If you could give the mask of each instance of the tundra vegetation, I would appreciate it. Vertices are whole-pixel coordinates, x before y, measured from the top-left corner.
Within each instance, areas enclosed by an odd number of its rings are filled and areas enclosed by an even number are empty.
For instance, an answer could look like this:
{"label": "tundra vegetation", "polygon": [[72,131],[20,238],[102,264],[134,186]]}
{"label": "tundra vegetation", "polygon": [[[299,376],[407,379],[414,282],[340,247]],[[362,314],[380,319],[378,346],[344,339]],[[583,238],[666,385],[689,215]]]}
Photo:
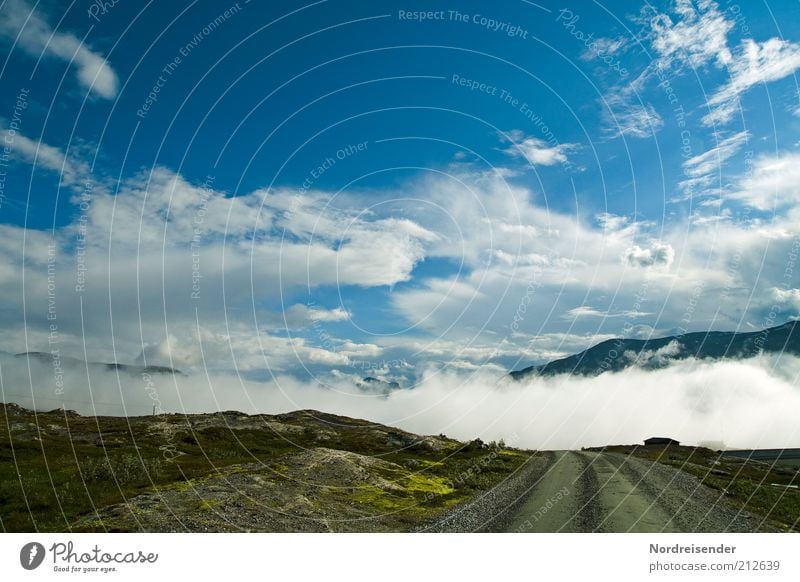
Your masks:
{"label": "tundra vegetation", "polygon": [[370,422],[310,411],[250,416],[239,412],[187,415],[172,414],[146,417],[84,417],[69,411],[33,412],[12,404],[0,405],[0,525],[3,531],[402,531],[411,529],[506,479],[534,453],[495,443],[485,444],[479,440],[463,443],[442,435],[425,437]]}

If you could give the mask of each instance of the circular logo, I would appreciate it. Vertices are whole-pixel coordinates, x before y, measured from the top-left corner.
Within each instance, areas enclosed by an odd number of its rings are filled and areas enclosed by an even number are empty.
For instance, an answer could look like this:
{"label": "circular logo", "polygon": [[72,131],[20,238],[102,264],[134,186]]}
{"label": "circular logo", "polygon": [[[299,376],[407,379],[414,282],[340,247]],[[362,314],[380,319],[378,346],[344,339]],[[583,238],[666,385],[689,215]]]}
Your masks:
{"label": "circular logo", "polygon": [[37,542],[30,542],[23,546],[20,552],[20,562],[23,568],[27,570],[33,570],[40,566],[45,557],[45,549],[43,545]]}

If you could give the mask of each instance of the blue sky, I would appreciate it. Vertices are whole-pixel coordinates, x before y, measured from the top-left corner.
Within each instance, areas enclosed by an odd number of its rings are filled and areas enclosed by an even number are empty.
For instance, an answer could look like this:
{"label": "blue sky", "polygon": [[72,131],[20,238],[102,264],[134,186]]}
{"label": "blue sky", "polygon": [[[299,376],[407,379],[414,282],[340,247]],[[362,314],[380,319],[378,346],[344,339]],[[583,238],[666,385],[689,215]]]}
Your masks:
{"label": "blue sky", "polygon": [[282,2],[108,4],[6,0],[0,7],[1,62],[0,123],[7,152],[2,165],[0,351],[52,350],[93,360],[168,364],[183,369],[233,370],[259,379],[278,372],[321,379],[369,374],[411,385],[420,367],[505,370],[564,356],[614,335],[643,337],[708,329],[758,329],[794,318],[800,305],[800,281],[794,272],[800,224],[800,102],[796,74],[800,64],[800,4],[786,1],[766,5],[704,2],[502,3],[389,2],[376,5],[330,0],[307,4]]}

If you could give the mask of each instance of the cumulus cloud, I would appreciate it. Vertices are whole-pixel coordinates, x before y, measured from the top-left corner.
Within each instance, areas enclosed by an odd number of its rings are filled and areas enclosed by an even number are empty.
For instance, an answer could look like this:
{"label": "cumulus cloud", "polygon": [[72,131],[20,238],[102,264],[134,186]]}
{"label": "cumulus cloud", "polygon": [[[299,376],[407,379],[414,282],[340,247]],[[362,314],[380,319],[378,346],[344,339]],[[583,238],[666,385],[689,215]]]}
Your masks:
{"label": "cumulus cloud", "polygon": [[102,98],[111,99],[117,95],[119,82],[116,74],[104,56],[93,50],[74,34],[52,29],[45,18],[39,11],[34,9],[24,0],[6,0],[2,8],[2,17],[0,17],[0,33],[7,41],[14,42],[23,50],[36,59],[41,55],[60,60],[76,67],[79,83],[92,93]]}
{"label": "cumulus cloud", "polygon": [[[455,172],[453,179],[427,180],[409,186],[412,192],[422,192],[451,214],[459,229],[450,228],[450,221],[434,221],[435,215],[420,219],[424,226],[441,234],[441,239],[427,248],[428,257],[445,257],[465,267],[459,273],[418,278],[415,285],[395,291],[390,298],[394,310],[416,326],[447,342],[460,339],[465,345],[482,330],[490,330],[502,338],[517,330],[535,335],[565,331],[564,322],[576,325],[579,333],[599,330],[606,334],[615,328],[618,335],[621,318],[579,317],[574,319],[553,317],[581,306],[606,306],[613,295],[614,313],[658,313],[659,320],[674,322],[686,317],[686,305],[692,304],[691,322],[694,326],[713,325],[718,329],[733,328],[737,323],[736,315],[715,319],[715,313],[738,314],[749,293],[761,298],[782,278],[790,236],[798,229],[787,214],[770,222],[729,220],[717,223],[686,223],[694,218],[676,219],[661,226],[610,213],[598,215],[594,223],[553,211],[543,211],[533,192],[502,179]],[[452,184],[470,184],[469,195]],[[751,310],[761,308],[750,302]]]}
{"label": "cumulus cloud", "polygon": [[639,267],[649,267],[658,266],[666,268],[670,267],[674,259],[675,252],[671,244],[655,241],[645,248],[635,245],[625,250],[624,259],[628,265]]}
{"label": "cumulus cloud", "polygon": [[522,157],[527,160],[529,164],[534,165],[550,166],[567,162],[568,158],[567,153],[578,148],[578,144],[566,143],[562,144],[556,143],[551,143],[531,136],[527,136],[519,130],[511,130],[507,135],[512,142],[511,146],[503,151],[508,155],[514,157]]}
{"label": "cumulus cloud", "polygon": [[[462,366],[488,364],[509,368],[539,363],[587,348],[594,338],[620,334],[623,315],[656,327],[652,314],[668,322],[680,321],[691,301],[693,324],[735,327],[741,304],[756,312],[770,296],[768,289],[781,285],[787,253],[798,224],[789,212],[770,221],[691,223],[679,218],[661,225],[612,213],[587,217],[556,211],[539,202],[537,191],[495,172],[482,172],[466,165],[453,165],[447,174],[428,174],[411,179],[394,189],[333,195],[325,191],[257,190],[231,197],[210,179],[201,184],[162,166],[121,179],[116,196],[99,187],[74,222],[51,233],[6,226],[0,250],[0,292],[4,298],[0,350],[48,349],[48,255],[53,244],[61,348],[82,354],[84,340],[95,361],[131,361],[139,357],[184,368],[239,369],[248,372],[344,366],[365,360],[459,362]],[[375,304],[361,313],[357,304],[330,302],[336,286],[359,286]],[[412,328],[413,334],[371,336],[374,322],[361,319],[378,305],[391,325]],[[770,191],[761,162],[734,186],[741,192]],[[84,248],[85,286],[76,292],[78,239]],[[72,155],[73,181],[80,185],[84,170],[80,158]],[[66,158],[57,151],[49,168],[56,172]],[[366,201],[388,201],[366,214]],[[25,254],[25,288],[18,274]],[[438,267],[418,270],[428,260]]]}
{"label": "cumulus cloud", "polygon": [[[14,142],[21,159],[60,176],[62,183],[74,187],[81,212],[72,221],[48,234],[8,225],[4,244],[0,246],[0,271],[10,275],[3,280],[5,330],[15,329],[0,341],[10,352],[47,348],[48,342],[34,331],[48,325],[48,285],[53,283],[62,348],[81,352],[81,335],[100,352],[96,359],[132,359],[138,356],[181,367],[264,369],[269,365],[277,370],[307,362],[338,366],[375,353],[374,348],[352,345],[337,354],[333,332],[314,332],[299,338],[282,337],[276,331],[346,323],[351,315],[344,307],[329,308],[291,300],[305,287],[307,293],[324,285],[390,286],[409,279],[416,264],[424,258],[426,245],[437,243],[438,235],[407,218],[379,217],[364,213],[360,200],[334,207],[327,192],[255,191],[231,198],[209,178],[200,184],[160,166],[122,179],[114,193],[102,183],[83,193],[84,184],[94,182],[86,162],[53,146],[17,134]],[[35,345],[22,347],[16,330],[23,320]],[[286,313],[270,312],[259,304],[289,303]],[[24,290],[18,274],[24,259],[26,276]],[[65,345],[75,337],[78,345]],[[82,314],[81,305],[92,306]]]}
{"label": "cumulus cloud", "polygon": [[310,307],[303,304],[295,304],[285,311],[287,321],[291,321],[297,326],[308,324],[310,322],[328,322],[345,321],[350,318],[350,313],[340,307],[333,309],[327,309],[315,307]]}
{"label": "cumulus cloud", "polygon": [[772,294],[775,300],[781,303],[787,303],[797,310],[800,310],[800,289],[797,288],[783,289],[776,287],[772,289]]}
{"label": "cumulus cloud", "polygon": [[771,210],[779,208],[793,207],[800,203],[800,153],[790,152],[776,155],[764,155],[756,159],[748,175],[741,181],[730,195],[732,199],[739,200],[752,207],[759,210]]}
{"label": "cumulus cloud", "polygon": [[681,344],[677,340],[673,340],[666,345],[655,350],[644,350],[640,352],[629,350],[622,354],[630,363],[645,369],[663,368],[672,363],[673,359],[681,353]]}

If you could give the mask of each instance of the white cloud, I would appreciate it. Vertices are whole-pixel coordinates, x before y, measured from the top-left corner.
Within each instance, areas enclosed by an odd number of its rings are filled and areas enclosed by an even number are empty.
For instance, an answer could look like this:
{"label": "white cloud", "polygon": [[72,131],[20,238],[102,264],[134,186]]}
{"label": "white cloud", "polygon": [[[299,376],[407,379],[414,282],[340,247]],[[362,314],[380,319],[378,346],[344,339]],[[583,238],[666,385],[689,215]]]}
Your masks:
{"label": "white cloud", "polygon": [[[116,194],[100,191],[94,193],[87,212],[87,244],[101,257],[109,252],[130,256],[135,253],[142,259],[152,252],[160,265],[167,258],[190,266],[193,255],[201,254],[204,278],[213,274],[243,279],[249,289],[251,275],[263,290],[307,284],[314,286],[326,284],[372,286],[389,286],[408,279],[416,264],[424,258],[424,246],[437,240],[437,235],[406,219],[374,218],[355,207],[336,208],[326,202],[327,194],[310,193],[301,198],[288,190],[261,191],[230,197],[210,183],[196,184],[164,167],[154,168],[122,181]],[[294,236],[281,237],[281,229]],[[74,233],[77,224],[68,228]],[[280,280],[274,279],[279,270]]]}
{"label": "white cloud", "polygon": [[[181,367],[207,365],[213,368],[264,369],[265,360],[278,369],[306,362],[329,365],[348,365],[351,357],[366,358],[379,354],[380,346],[355,343],[318,347],[324,342],[311,331],[308,338],[288,338],[263,331],[307,329],[315,325],[346,322],[351,314],[343,307],[331,308],[290,302],[285,314],[261,310],[254,321],[253,305],[288,297],[305,286],[309,290],[328,285],[390,286],[409,279],[416,264],[424,258],[426,246],[441,243],[437,234],[406,218],[382,217],[363,212],[362,202],[342,199],[342,205],[334,208],[327,193],[307,193],[301,198],[288,190],[257,191],[231,198],[209,181],[196,184],[162,166],[121,180],[115,194],[101,184],[93,190],[73,222],[56,229],[52,237],[32,229],[9,227],[0,250],[0,272],[8,275],[0,285],[4,299],[3,318],[15,327],[24,320],[36,345],[20,346],[20,334],[0,338],[10,350],[48,349],[47,338],[34,332],[39,325],[47,326],[47,243],[56,244],[58,325],[65,352],[74,347],[79,354],[82,334],[98,360],[133,361],[141,352],[162,362],[173,358]],[[17,134],[14,141],[21,160],[33,163],[36,151],[39,168],[61,175],[62,183],[79,190],[91,177],[88,164],[76,156],[66,156],[57,148]],[[78,240],[81,248],[81,265],[87,269],[81,292],[76,291]],[[24,293],[18,274],[23,255],[27,266]],[[80,300],[91,309],[91,317],[81,318]],[[113,344],[109,342],[112,318],[117,336]],[[23,314],[22,297],[30,294]]]}
{"label": "white cloud", "polygon": [[298,303],[288,307],[282,311],[264,311],[258,314],[257,319],[258,323],[268,329],[290,329],[295,330],[305,328],[316,323],[329,323],[347,321],[353,315],[341,307],[327,309],[313,305]]}
{"label": "white cloud", "polygon": [[336,349],[336,353],[355,359],[368,359],[380,357],[384,353],[384,348],[375,344],[365,343],[359,343],[347,340],[337,344]]}
{"label": "white cloud", "polygon": [[57,173],[63,186],[80,189],[91,176],[90,166],[86,163],[72,156],[68,156],[60,149],[43,142],[34,140],[18,132],[11,137],[8,133],[8,129],[0,128],[5,144],[10,144],[13,151],[22,157],[25,162],[32,164],[41,169]]}
{"label": "white cloud", "polygon": [[656,57],[637,77],[626,83],[612,88],[603,98],[603,113],[606,132],[613,137],[648,138],[658,133],[664,124],[663,118],[651,103],[644,100],[648,83],[669,71],[681,72],[686,66],[694,68],[700,67],[712,61],[718,66],[725,66],[731,62],[732,56],[727,44],[727,35],[733,25],[719,10],[715,1],[702,0],[695,5],[691,0],[678,0],[671,5],[671,13],[659,13],[649,4],[632,20],[646,32],[642,40],[649,40]]}
{"label": "white cloud", "polygon": [[780,303],[787,303],[796,310],[800,309],[800,289],[797,288],[783,289],[775,287],[772,290],[773,298]]}
{"label": "white cloud", "polygon": [[[800,45],[776,37],[761,43],[747,37],[735,48],[730,45],[728,37],[736,23],[720,10],[719,4],[711,0],[702,0],[696,3],[689,0],[676,0],[670,13],[658,13],[651,15],[646,8],[637,22],[649,28],[648,38],[658,57],[655,66],[665,71],[683,72],[687,67],[696,70],[710,64],[728,73],[728,81],[711,93],[707,103],[709,111],[702,119],[702,123],[707,126],[722,125],[730,122],[740,105],[740,96],[756,85],[771,82],[787,77],[800,67]],[[651,66],[644,76],[652,79],[654,71]]]}
{"label": "white cloud", "polygon": [[[472,174],[463,169],[446,179],[425,179],[407,186],[408,193],[422,193],[447,211],[440,220],[433,215],[421,220],[426,228],[441,234],[441,239],[427,248],[427,257],[445,257],[465,268],[457,275],[430,276],[391,294],[391,305],[413,326],[451,341],[469,342],[473,335],[486,329],[508,338],[511,324],[524,333],[551,333],[563,330],[556,315],[583,305],[615,305],[614,312],[651,313],[659,315],[641,317],[643,322],[668,331],[685,318],[694,326],[712,325],[719,329],[735,326],[744,305],[757,312],[760,307],[747,298],[767,296],[765,290],[780,282],[791,235],[799,230],[788,212],[767,223],[740,219],[724,213],[728,220],[702,223],[691,216],[676,216],[659,224],[606,213],[596,217],[596,223],[542,208],[535,193],[497,178]],[[587,332],[598,318],[582,317],[576,320],[577,332]],[[620,317],[603,320],[602,333],[619,329]],[[731,178],[737,189],[747,178]],[[468,195],[457,184],[470,184]]]}
{"label": "white cloud", "polygon": [[603,59],[617,54],[625,50],[629,45],[628,39],[624,37],[608,38],[601,37],[594,40],[589,47],[584,50],[580,57],[582,60],[589,61],[598,58]]}
{"label": "white cloud", "polygon": [[632,222],[629,217],[606,212],[597,214],[595,218],[598,224],[602,229],[605,236],[615,240],[629,239],[639,235],[645,223],[638,221]]}
{"label": "white cloud", "polygon": [[338,307],[332,310],[328,310],[316,308],[312,308],[308,309],[307,315],[310,320],[316,322],[328,322],[345,321],[352,317],[350,313],[340,307]]}
{"label": "white cloud", "polygon": [[369,349],[358,350],[356,345],[342,352],[332,347],[320,347],[312,345],[304,338],[279,336],[262,333],[252,327],[237,322],[225,327],[219,326],[213,328],[206,325],[192,327],[182,324],[174,326],[165,338],[144,345],[136,361],[147,364],[170,366],[186,372],[205,370],[236,370],[242,373],[251,372],[276,372],[301,370],[305,367],[320,364],[327,366],[347,366],[351,363],[350,356],[371,353]]}
{"label": "white cloud", "polygon": [[[681,194],[672,198],[670,202],[678,202],[691,199],[700,202],[693,217],[695,224],[704,221],[713,221],[726,219],[727,208],[721,211],[717,210],[715,214],[709,215],[699,213],[703,208],[716,207],[722,204],[723,186],[727,186],[728,180],[724,174],[723,169],[728,161],[746,144],[750,137],[749,132],[743,130],[721,140],[716,133],[717,141],[716,145],[710,149],[687,160],[683,164],[685,179],[678,182]],[[714,199],[702,199],[709,196]]]}
{"label": "white cloud", "polygon": [[718,141],[714,147],[685,161],[683,165],[685,175],[691,180],[680,185],[705,186],[712,182],[715,175],[719,175],[724,164],[740,150],[750,137],[749,131],[742,131]]}
{"label": "white cloud", "polygon": [[637,318],[654,315],[652,313],[637,311],[622,311],[618,312],[606,311],[602,311],[589,306],[584,305],[569,310],[564,314],[563,318],[569,320],[585,317],[606,318],[622,317],[631,318]]}
{"label": "white cloud", "polygon": [[679,355],[682,351],[681,344],[676,340],[672,340],[666,345],[655,350],[644,350],[640,352],[630,350],[623,353],[623,356],[630,362],[642,368],[662,368],[668,365],[673,361],[674,357]]}
{"label": "white cloud", "polygon": [[576,149],[579,145],[570,143],[561,144],[548,142],[531,136],[527,136],[519,130],[511,130],[507,135],[513,145],[504,150],[505,153],[513,157],[523,157],[532,165],[552,166],[560,163],[564,163],[568,161],[568,152]]}
{"label": "white cloud", "polygon": [[748,175],[743,178],[731,194],[730,198],[741,201],[750,206],[759,210],[773,210],[779,208],[793,207],[800,203],[800,153],[791,153],[761,156],[755,160]]}
{"label": "white cloud", "polygon": [[637,267],[651,267],[656,266],[669,268],[674,259],[675,253],[673,247],[669,244],[658,241],[654,241],[649,246],[644,248],[637,245],[632,246],[625,250],[623,257],[627,264]]}
{"label": "white cloud", "polygon": [[734,59],[728,47],[727,36],[734,26],[733,22],[725,18],[717,3],[709,0],[702,0],[695,5],[691,0],[677,0],[673,6],[674,18],[667,14],[658,14],[650,20],[653,47],[660,57],[660,65],[665,68],[687,65],[693,68],[698,68],[712,61],[718,66],[723,67],[729,65]]}
{"label": "white cloud", "polygon": [[663,126],[663,119],[651,104],[642,102],[641,97],[636,91],[631,89],[632,85],[622,90],[613,91],[605,96],[603,101],[606,130],[612,137],[625,137],[646,138],[654,136]]}
{"label": "white cloud", "polygon": [[744,39],[734,59],[729,65],[730,79],[708,99],[708,104],[711,111],[703,117],[703,123],[708,126],[727,123],[732,119],[739,105],[739,97],[755,85],[779,80],[795,72],[800,66],[800,44],[773,37],[765,42],[759,43],[751,39]]}
{"label": "white cloud", "polygon": [[75,34],[53,30],[43,16],[24,0],[7,0],[2,8],[2,15],[0,19],[0,35],[13,42],[36,59],[42,54],[74,65],[77,69],[78,80],[86,89],[103,98],[112,99],[117,95],[119,82],[116,74],[103,56],[86,45]]}
{"label": "white cloud", "polygon": [[454,362],[461,362],[457,367],[466,367],[463,363],[468,361],[474,366],[491,363],[502,363],[504,370],[528,366],[532,363],[545,362],[584,350],[594,344],[614,337],[610,335],[587,334],[583,335],[563,333],[542,333],[534,335],[516,333],[506,337],[499,338],[494,334],[482,334],[477,337],[452,339],[441,337],[422,338],[402,335],[388,337],[381,340],[386,352],[415,353],[414,361],[418,367],[423,366],[425,362],[435,362],[441,366],[449,367]]}
{"label": "white cloud", "polygon": [[[551,359],[586,347],[591,339],[619,333],[623,315],[660,329],[677,325],[692,302],[692,325],[735,326],[745,304],[758,318],[759,301],[772,301],[769,289],[781,285],[787,253],[799,222],[786,192],[789,209],[768,221],[702,223],[678,216],[662,225],[609,213],[589,217],[556,211],[539,202],[537,192],[498,174],[456,165],[445,175],[426,174],[403,183],[398,190],[356,192],[334,197],[328,192],[256,191],[232,198],[213,184],[198,184],[164,167],[123,179],[115,197],[100,189],[89,204],[86,257],[88,268],[83,321],[75,282],[77,221],[56,230],[58,277],[58,324],[64,343],[81,351],[84,338],[94,360],[133,361],[141,352],[162,362],[172,357],[180,366],[251,371],[350,366],[357,360],[432,360],[495,364],[508,367]],[[0,343],[11,351],[47,348],[47,233],[5,226],[0,251],[1,328]],[[337,285],[388,286],[373,295],[391,323],[415,326],[407,337],[350,335],[345,329],[361,315],[331,301]],[[785,166],[800,167],[800,161],[788,161],[769,171],[775,160],[758,159],[751,174],[735,181],[734,191],[758,200],[778,182],[782,189],[800,183]],[[199,260],[201,298],[191,299],[195,252]],[[413,274],[423,260],[440,261],[448,268],[426,269],[424,278]],[[19,321],[27,322],[29,346],[20,347]],[[78,158],[72,165],[76,182],[84,171]],[[24,292],[19,274],[23,251],[26,265]],[[379,205],[369,214],[363,208],[386,200],[385,214]],[[53,155],[48,167],[58,172],[60,155]],[[285,313],[270,311],[277,304],[287,305]],[[572,334],[562,344],[556,334]]]}

